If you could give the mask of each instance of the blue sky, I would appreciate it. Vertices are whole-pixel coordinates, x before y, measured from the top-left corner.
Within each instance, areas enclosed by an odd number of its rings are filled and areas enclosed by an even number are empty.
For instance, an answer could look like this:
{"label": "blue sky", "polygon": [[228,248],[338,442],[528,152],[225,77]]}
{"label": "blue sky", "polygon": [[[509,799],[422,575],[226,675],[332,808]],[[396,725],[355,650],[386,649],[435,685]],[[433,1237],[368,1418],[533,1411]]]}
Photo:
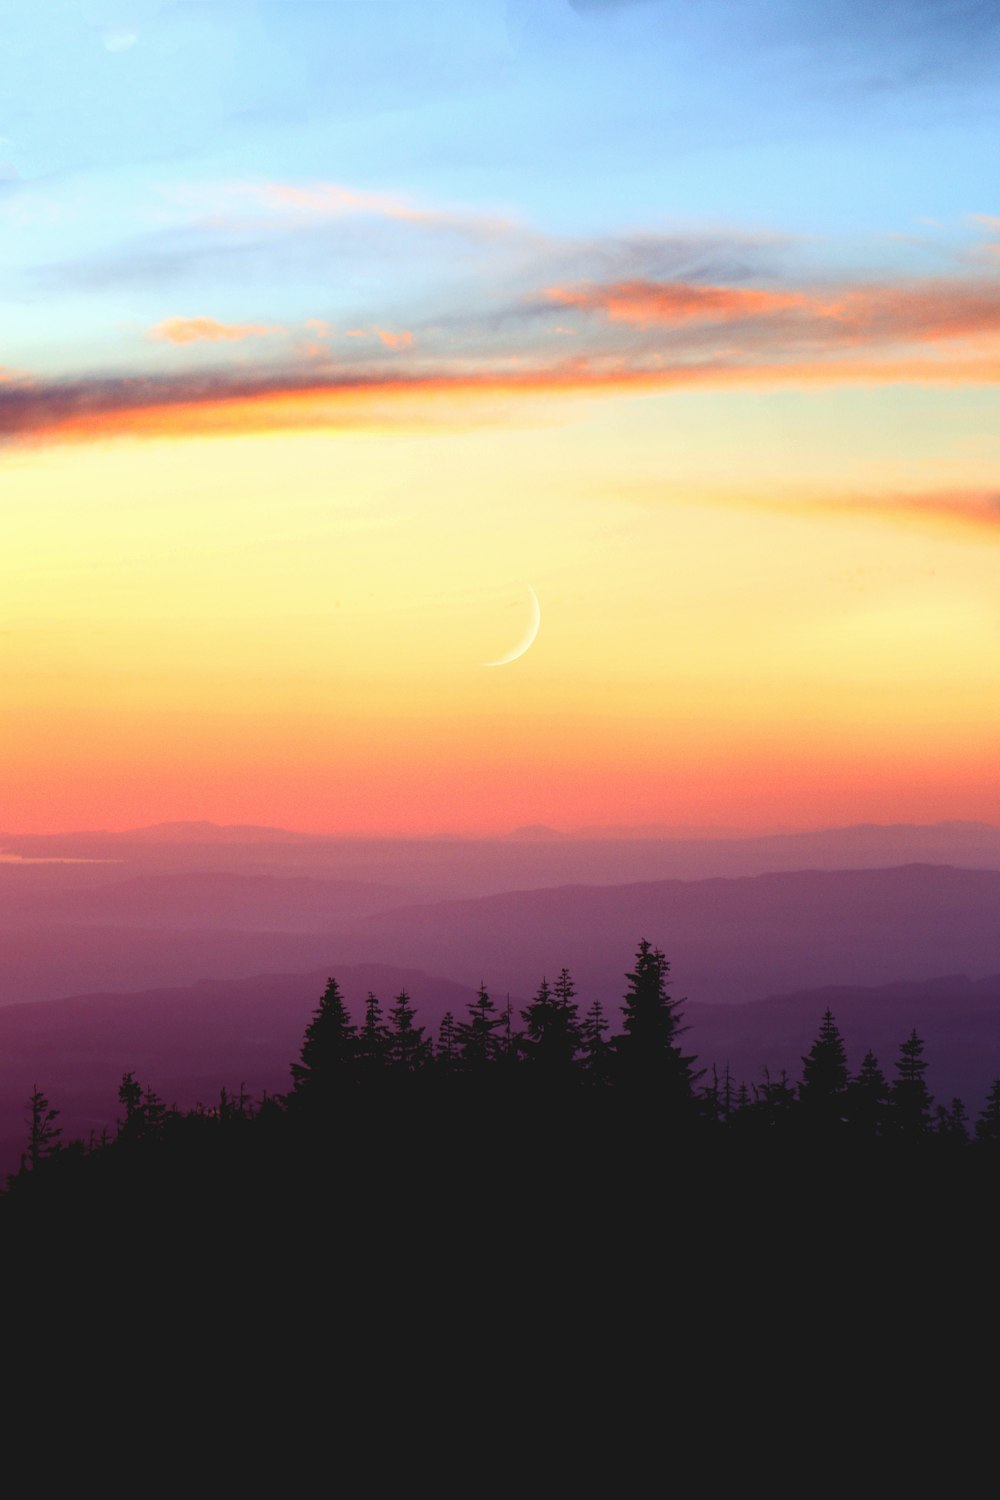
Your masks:
{"label": "blue sky", "polygon": [[[0,6],[4,43],[0,65],[0,212],[6,348],[0,364],[49,372],[150,360],[139,333],[168,314],[203,314],[283,320],[370,313],[375,301],[402,318],[435,313],[454,277],[460,287],[487,258],[491,274],[516,278],[543,256],[530,235],[572,240],[584,264],[588,244],[654,235],[705,234],[724,242],[785,240],[799,268],[942,275],[981,238],[971,215],[990,212],[989,186],[1000,179],[997,54],[1000,9],[952,0],[803,5],[782,0],[575,0],[347,0],[166,4],[151,0],[53,0],[44,7],[8,0]],[[356,216],[332,237],[300,222],[266,226],[225,196],[232,183],[337,183],[457,214],[507,218],[525,229],[524,243],[500,258],[456,232],[409,243]],[[202,228],[215,203],[234,220],[221,255],[219,234]]]}

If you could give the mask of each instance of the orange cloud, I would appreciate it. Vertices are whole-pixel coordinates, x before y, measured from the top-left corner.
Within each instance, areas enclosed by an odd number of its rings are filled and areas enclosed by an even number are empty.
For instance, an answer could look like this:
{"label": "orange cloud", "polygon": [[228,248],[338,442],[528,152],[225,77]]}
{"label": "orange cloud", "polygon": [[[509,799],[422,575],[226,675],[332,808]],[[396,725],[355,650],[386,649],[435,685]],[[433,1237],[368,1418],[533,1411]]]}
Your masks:
{"label": "orange cloud", "polygon": [[247,338],[265,336],[282,331],[277,327],[258,324],[225,324],[209,317],[179,318],[165,319],[148,332],[151,338],[177,344],[186,344],[203,341],[217,342],[240,341]]}
{"label": "orange cloud", "polygon": [[673,282],[637,281],[547,288],[544,296],[560,305],[601,314],[609,321],[641,327],[672,327],[692,323],[764,322],[776,316],[777,328],[764,327],[754,337],[777,347],[792,335],[797,346],[894,345],[1000,335],[1000,283],[994,279],[967,281],[943,278],[892,286],[869,285],[808,291],[779,291]]}
{"label": "orange cloud", "polygon": [[[0,440],[87,441],[116,435],[160,437],[332,428],[376,423],[468,420],[469,407],[456,404],[512,397],[536,399],[563,394],[619,394],[700,387],[730,389],[850,383],[996,384],[1000,372],[995,358],[908,358],[893,359],[820,359],[779,362],[728,362],[724,359],[670,363],[657,359],[634,368],[623,360],[579,358],[536,368],[517,366],[475,372],[448,370],[408,378],[375,372],[345,372],[320,380],[304,370],[238,378],[223,374],[111,379],[46,384],[21,382],[0,387]],[[444,407],[435,399],[444,393],[453,399]]]}
{"label": "orange cloud", "polygon": [[679,283],[632,281],[611,284],[548,288],[545,296],[561,305],[604,313],[610,320],[642,326],[677,323],[698,319],[725,322],[805,306],[808,301],[803,294]]}
{"label": "orange cloud", "polygon": [[861,513],[897,518],[901,516],[948,525],[970,526],[990,532],[1000,542],[1000,491],[944,491],[920,494],[905,494],[849,498],[820,502],[806,503],[806,508],[853,515]]}
{"label": "orange cloud", "polygon": [[373,331],[385,346],[396,351],[413,346],[414,337],[411,331],[405,330],[394,332],[385,329],[377,328]]}
{"label": "orange cloud", "polygon": [[408,330],[395,331],[376,327],[370,329],[364,328],[347,329],[347,336],[354,338],[366,338],[373,335],[379,339],[384,346],[396,351],[414,346],[414,334]]}

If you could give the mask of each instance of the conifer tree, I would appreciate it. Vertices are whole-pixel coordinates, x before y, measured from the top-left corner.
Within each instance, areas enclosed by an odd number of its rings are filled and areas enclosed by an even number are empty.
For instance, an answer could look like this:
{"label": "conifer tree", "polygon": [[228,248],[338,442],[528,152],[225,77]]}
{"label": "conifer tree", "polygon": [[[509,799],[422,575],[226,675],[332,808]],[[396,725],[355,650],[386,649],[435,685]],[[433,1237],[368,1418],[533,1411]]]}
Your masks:
{"label": "conifer tree", "polygon": [[498,1033],[504,1028],[505,1020],[503,1013],[499,1013],[482,982],[475,1000],[470,1003],[468,1020],[457,1023],[455,1028],[456,1042],[463,1067],[472,1070],[477,1070],[498,1060],[502,1053],[502,1041]]}
{"label": "conifer tree", "polygon": [[667,990],[669,964],[662,952],[644,939],[639,943],[634,970],[627,975],[630,985],[623,1004],[624,1034],[614,1038],[617,1070],[630,1085],[643,1091],[654,1090],[667,1102],[681,1104],[691,1102],[696,1075],[690,1067],[695,1058],[683,1055],[677,1040],[682,1033],[679,1013],[681,1002],[671,998]]}
{"label": "conifer tree", "polygon": [[513,1009],[509,994],[508,993],[502,1016],[502,1033],[500,1049],[500,1057],[508,1067],[514,1066],[520,1061],[524,1038],[522,1033],[513,1028]]}
{"label": "conifer tree", "polygon": [[612,1052],[610,1043],[606,1040],[605,1035],[609,1028],[602,1003],[599,999],[593,1002],[581,1023],[580,1034],[583,1074],[589,1084],[604,1086],[610,1081]]}
{"label": "conifer tree", "polygon": [[882,1134],[885,1127],[889,1097],[888,1084],[873,1052],[869,1049],[866,1053],[859,1072],[848,1084],[845,1106],[848,1119],[852,1127],[864,1135],[872,1136]]}
{"label": "conifer tree", "polygon": [[458,1054],[457,1027],[453,1013],[449,1010],[442,1016],[435,1053],[435,1063],[446,1071],[452,1070],[457,1066]]}
{"label": "conifer tree", "polygon": [[923,1057],[924,1044],[914,1029],[901,1046],[896,1068],[897,1076],[890,1089],[890,1121],[894,1132],[907,1139],[916,1138],[925,1134],[930,1128],[931,1112],[933,1101],[924,1080],[927,1064]]}
{"label": "conifer tree", "polygon": [[431,1044],[425,1037],[425,1027],[414,1025],[416,1012],[406,991],[402,990],[396,997],[390,1009],[386,1043],[386,1054],[391,1067],[406,1072],[415,1072],[425,1066],[431,1055]]}
{"label": "conifer tree", "polygon": [[822,1019],[818,1034],[809,1052],[803,1059],[803,1075],[798,1094],[808,1119],[817,1124],[829,1126],[837,1122],[842,1116],[848,1079],[848,1072],[845,1047],[831,1011],[828,1007]]}
{"label": "conifer tree", "polygon": [[382,1067],[386,1059],[388,1043],[388,1032],[383,1020],[381,1004],[374,992],[369,991],[366,1000],[364,1020],[357,1035],[356,1044],[356,1055],[361,1071],[366,1078],[377,1073]]}
{"label": "conifer tree", "polygon": [[29,1130],[28,1148],[26,1156],[22,1158],[22,1170],[28,1165],[31,1170],[36,1170],[42,1160],[52,1155],[59,1147],[61,1128],[54,1123],[61,1111],[51,1107],[49,1099],[35,1084],[28,1102],[29,1115],[26,1120]]}
{"label": "conifer tree", "polygon": [[984,1107],[976,1123],[976,1139],[985,1146],[1000,1147],[1000,1076],[993,1083]]}
{"label": "conifer tree", "polygon": [[148,1085],[144,1091],[141,1109],[143,1129],[150,1132],[155,1132],[161,1129],[167,1117],[167,1109],[162,1099]]}
{"label": "conifer tree", "polygon": [[119,1123],[119,1132],[136,1133],[141,1126],[142,1104],[142,1088],[132,1071],[123,1074],[118,1091],[118,1100],[125,1110],[125,1121]]}
{"label": "conifer tree", "polygon": [[957,1097],[952,1100],[950,1108],[939,1105],[937,1111],[937,1132],[949,1144],[956,1147],[964,1146],[969,1141],[968,1116],[963,1101]]}
{"label": "conifer tree", "polygon": [[569,1076],[577,1053],[583,1044],[573,981],[567,969],[563,968],[553,989],[544,978],[533,1000],[521,1014],[526,1026],[525,1047],[530,1063],[549,1076]]}
{"label": "conifer tree", "polygon": [[295,1094],[307,1092],[314,1097],[331,1086],[347,1081],[356,1058],[357,1034],[336,980],[332,976],[306,1030],[299,1063],[292,1066]]}

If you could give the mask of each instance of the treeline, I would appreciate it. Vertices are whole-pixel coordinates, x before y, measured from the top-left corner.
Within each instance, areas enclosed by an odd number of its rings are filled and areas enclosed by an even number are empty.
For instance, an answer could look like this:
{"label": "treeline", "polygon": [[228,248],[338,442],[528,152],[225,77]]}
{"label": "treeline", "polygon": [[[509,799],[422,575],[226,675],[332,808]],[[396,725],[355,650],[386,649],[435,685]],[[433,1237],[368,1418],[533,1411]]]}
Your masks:
{"label": "treeline", "polygon": [[[923,1042],[915,1030],[903,1040],[890,1078],[869,1049],[856,1075],[849,1072],[843,1038],[829,1009],[796,1079],[764,1069],[760,1081],[736,1080],[727,1065],[701,1069],[683,1047],[682,1003],[669,993],[669,965],[663,953],[644,939],[639,944],[615,1032],[600,1000],[582,1010],[570,972],[563,968],[552,985],[544,978],[530,1003],[520,1012],[497,1004],[482,984],[464,1016],[445,1013],[435,1038],[429,1035],[405,990],[387,1008],[370,992],[361,1019],[354,1020],[335,979],[331,977],[305,1033],[288,1094],[251,1099],[242,1086],[233,1093],[223,1089],[217,1103],[181,1113],[129,1073],[121,1081],[117,1129],[86,1141],[63,1142],[58,1110],[37,1087],[28,1102],[26,1149],[12,1189],[43,1169],[115,1150],[121,1154],[169,1141],[202,1139],[206,1131],[244,1134],[255,1125],[260,1136],[322,1142],[334,1123],[366,1112],[371,1124],[427,1119],[437,1112],[452,1125],[499,1106],[501,1127],[513,1131],[528,1117],[536,1128],[546,1114],[566,1122],[609,1124],[636,1110],[656,1119],[662,1132],[692,1142],[720,1139],[795,1144],[870,1143],[951,1152],[969,1146],[1000,1150],[1000,1078],[995,1081],[979,1118],[971,1122],[961,1099],[936,1104],[927,1086]],[[521,1112],[515,1119],[503,1112],[514,1102]]]}

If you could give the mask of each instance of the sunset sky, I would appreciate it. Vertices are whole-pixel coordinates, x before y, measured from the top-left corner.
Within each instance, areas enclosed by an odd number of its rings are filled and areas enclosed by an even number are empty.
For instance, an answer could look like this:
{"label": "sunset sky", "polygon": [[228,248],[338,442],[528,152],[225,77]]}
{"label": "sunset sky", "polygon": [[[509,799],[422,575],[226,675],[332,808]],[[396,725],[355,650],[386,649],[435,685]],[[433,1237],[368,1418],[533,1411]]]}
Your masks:
{"label": "sunset sky", "polygon": [[[788,826],[1000,817],[1000,10],[988,0],[307,0],[164,3],[156,0],[0,0],[0,830],[25,833],[203,818],[334,832],[503,832],[524,823]],[[533,588],[542,624],[530,651],[496,668],[527,630]]]}

